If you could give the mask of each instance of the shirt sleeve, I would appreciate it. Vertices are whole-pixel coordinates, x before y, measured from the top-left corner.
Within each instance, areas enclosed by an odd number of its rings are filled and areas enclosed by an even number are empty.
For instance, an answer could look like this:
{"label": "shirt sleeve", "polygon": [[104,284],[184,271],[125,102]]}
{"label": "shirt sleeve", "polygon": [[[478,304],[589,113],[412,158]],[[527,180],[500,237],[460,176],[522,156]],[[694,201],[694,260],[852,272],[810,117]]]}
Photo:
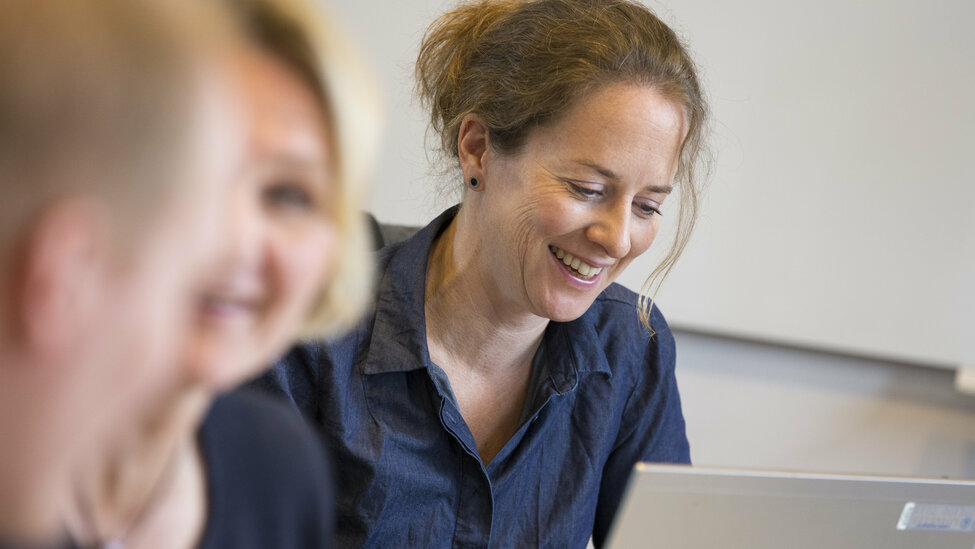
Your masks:
{"label": "shirt sleeve", "polygon": [[633,389],[624,407],[619,436],[603,470],[594,526],[593,537],[596,548],[604,545],[634,466],[637,462],[678,463],[690,464],[690,453],[675,375],[676,352],[672,333],[664,322],[647,344],[641,369],[633,384]]}

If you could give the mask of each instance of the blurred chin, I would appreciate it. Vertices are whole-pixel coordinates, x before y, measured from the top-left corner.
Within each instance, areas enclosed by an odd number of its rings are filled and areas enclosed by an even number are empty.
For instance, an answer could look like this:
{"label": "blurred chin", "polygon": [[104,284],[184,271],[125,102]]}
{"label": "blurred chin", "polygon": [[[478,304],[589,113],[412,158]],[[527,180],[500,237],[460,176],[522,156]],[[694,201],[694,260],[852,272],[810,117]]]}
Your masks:
{"label": "blurred chin", "polygon": [[183,368],[186,375],[192,384],[205,387],[216,392],[227,390],[244,381],[248,376],[249,368],[248,354],[240,345],[230,345],[225,342],[214,341],[204,336],[198,336],[188,347],[187,351],[184,355]]}

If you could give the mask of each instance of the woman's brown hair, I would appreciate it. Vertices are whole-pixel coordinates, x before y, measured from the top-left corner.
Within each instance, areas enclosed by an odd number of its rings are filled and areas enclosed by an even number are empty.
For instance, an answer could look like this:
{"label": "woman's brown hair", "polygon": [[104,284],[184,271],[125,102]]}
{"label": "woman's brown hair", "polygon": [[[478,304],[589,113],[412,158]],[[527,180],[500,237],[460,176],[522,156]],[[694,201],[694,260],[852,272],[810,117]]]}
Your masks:
{"label": "woman's brown hair", "polygon": [[463,5],[439,17],[430,27],[423,39],[416,65],[417,91],[425,106],[431,110],[431,128],[439,135],[441,152],[448,158],[458,159],[457,138],[462,119],[469,114],[477,114],[488,127],[491,143],[501,153],[512,154],[519,151],[534,128],[554,122],[579,98],[601,86],[619,82],[650,86],[684,108],[688,132],[681,150],[675,182],[681,198],[676,231],[671,249],[643,284],[640,301],[640,319],[648,328],[653,295],[684,249],[694,226],[708,158],[705,141],[709,111],[693,60],[678,36],[646,7],[626,0],[484,0]]}

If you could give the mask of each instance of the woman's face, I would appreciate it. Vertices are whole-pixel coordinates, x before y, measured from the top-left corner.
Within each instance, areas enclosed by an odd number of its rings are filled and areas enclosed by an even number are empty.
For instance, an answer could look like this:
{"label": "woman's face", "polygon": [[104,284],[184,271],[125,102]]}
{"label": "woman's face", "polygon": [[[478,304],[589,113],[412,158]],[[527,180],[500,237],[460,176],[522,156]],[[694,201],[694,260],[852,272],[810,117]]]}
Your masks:
{"label": "woman's face", "polygon": [[330,267],[336,235],[332,212],[334,183],[328,125],[320,100],[298,73],[272,55],[256,50],[244,54],[242,86],[250,106],[249,151],[230,192],[228,229],[224,248],[196,310],[196,322],[188,357],[193,375],[218,388],[242,382],[265,366],[294,339],[320,295]]}
{"label": "woman's face", "polygon": [[686,125],[682,108],[648,86],[611,83],[579,99],[557,122],[535,129],[517,154],[500,154],[488,146],[482,158],[483,193],[476,193],[472,200],[483,200],[482,255],[488,262],[488,282],[504,303],[554,321],[570,321],[584,314],[601,291],[614,281],[630,262],[649,248],[659,230],[660,212],[671,213],[664,204],[673,184]]}
{"label": "woman's face", "polygon": [[[194,118],[185,125],[184,140],[158,152],[169,168],[158,176],[167,178],[175,189],[148,219],[141,219],[135,242],[127,230],[129,221],[107,218],[100,222],[112,230],[100,234],[109,241],[85,249],[79,269],[66,269],[72,282],[65,312],[43,325],[53,334],[64,334],[67,328],[74,336],[66,342],[63,364],[72,366],[58,371],[59,382],[72,389],[57,400],[61,410],[84,410],[84,421],[72,420],[67,437],[83,442],[85,449],[105,450],[106,437],[115,437],[126,423],[132,425],[153,409],[150,403],[164,397],[181,382],[180,373],[173,365],[181,358],[188,337],[196,293],[213,255],[218,249],[227,193],[244,151],[241,120],[241,95],[224,65],[208,64],[199,69],[208,76],[201,82],[193,104]],[[69,230],[62,251],[83,240],[92,225],[82,224],[79,231]],[[193,152],[187,159],[171,151],[185,148]]]}

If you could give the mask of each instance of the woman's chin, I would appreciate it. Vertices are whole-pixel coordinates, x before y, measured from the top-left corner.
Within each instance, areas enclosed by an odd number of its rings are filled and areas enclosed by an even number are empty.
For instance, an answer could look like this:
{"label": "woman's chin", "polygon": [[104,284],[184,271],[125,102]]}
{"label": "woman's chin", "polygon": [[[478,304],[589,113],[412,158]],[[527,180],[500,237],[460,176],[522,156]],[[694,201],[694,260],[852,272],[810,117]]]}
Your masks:
{"label": "woman's chin", "polygon": [[539,315],[552,321],[559,322],[570,322],[575,320],[582,316],[592,306],[593,299],[564,299],[549,299],[544,302]]}
{"label": "woman's chin", "polygon": [[289,324],[279,321],[262,325],[258,329],[251,325],[241,325],[216,322],[201,322],[187,344],[183,356],[182,370],[192,383],[217,391],[223,391],[249,381],[261,373],[286,351],[291,340],[288,335],[297,331],[300,323],[296,320]]}
{"label": "woman's chin", "polygon": [[578,319],[588,310],[607,283],[605,278],[609,273],[602,273],[589,279],[583,279],[568,274],[559,261],[554,272],[550,271],[526,279],[535,281],[534,285],[529,283],[526,288],[534,310],[538,316],[557,322],[568,322]]}
{"label": "woman's chin", "polygon": [[221,392],[229,389],[249,379],[259,366],[253,363],[254,359],[246,351],[239,349],[231,349],[224,346],[205,342],[196,342],[185,356],[184,361],[184,370],[193,384],[205,387],[215,392]]}

